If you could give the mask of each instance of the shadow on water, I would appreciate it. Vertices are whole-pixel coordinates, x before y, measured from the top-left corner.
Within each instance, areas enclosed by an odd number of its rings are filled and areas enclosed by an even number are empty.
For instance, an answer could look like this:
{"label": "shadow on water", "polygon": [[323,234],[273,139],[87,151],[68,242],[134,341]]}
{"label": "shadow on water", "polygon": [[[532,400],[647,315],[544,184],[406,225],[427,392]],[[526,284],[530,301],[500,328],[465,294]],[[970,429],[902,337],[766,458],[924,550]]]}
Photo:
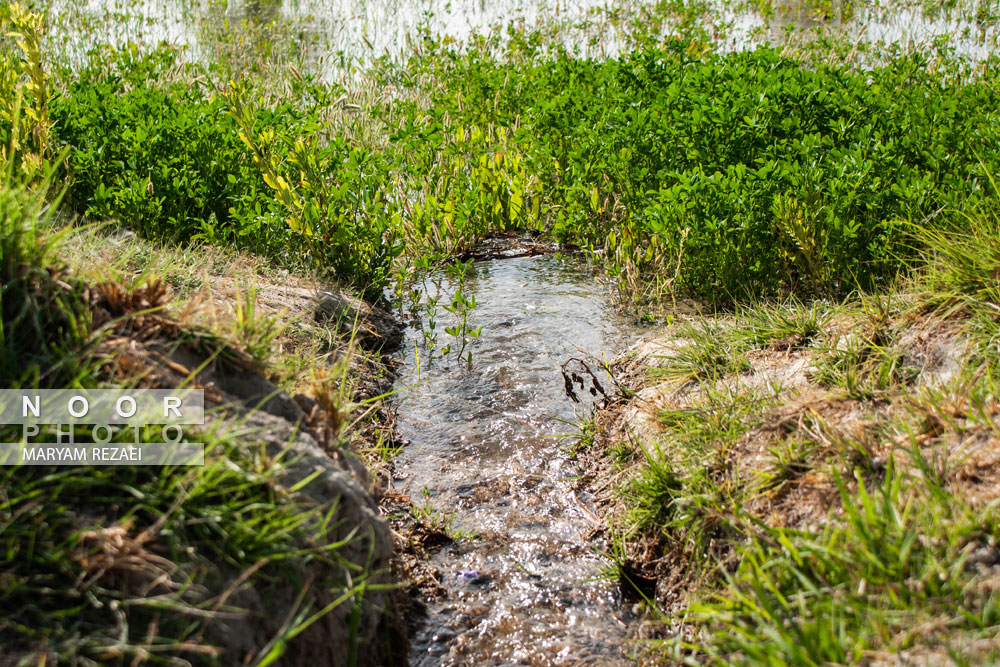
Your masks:
{"label": "shadow on water", "polygon": [[[478,300],[469,324],[482,328],[482,336],[472,342],[473,366],[458,360],[427,359],[420,327],[409,328],[405,371],[397,386],[410,387],[399,394],[397,421],[400,436],[410,442],[396,460],[394,486],[419,501],[424,497],[440,515],[451,516],[453,530],[475,534],[474,539],[460,539],[434,555],[434,564],[443,572],[447,598],[430,606],[429,618],[415,640],[414,664],[466,663],[470,658],[490,664],[614,664],[622,659],[630,613],[621,606],[615,585],[599,579],[603,563],[595,551],[603,546],[588,539],[597,524],[585,494],[573,491],[578,473],[567,451],[570,441],[559,436],[572,433],[576,406],[566,395],[559,366],[571,356],[613,354],[640,333],[610,308],[606,291],[579,260],[540,256],[478,263],[467,278],[464,291]],[[446,343],[445,320],[438,323],[439,345]],[[454,285],[441,283],[445,302]],[[419,378],[414,343],[421,356]]]}

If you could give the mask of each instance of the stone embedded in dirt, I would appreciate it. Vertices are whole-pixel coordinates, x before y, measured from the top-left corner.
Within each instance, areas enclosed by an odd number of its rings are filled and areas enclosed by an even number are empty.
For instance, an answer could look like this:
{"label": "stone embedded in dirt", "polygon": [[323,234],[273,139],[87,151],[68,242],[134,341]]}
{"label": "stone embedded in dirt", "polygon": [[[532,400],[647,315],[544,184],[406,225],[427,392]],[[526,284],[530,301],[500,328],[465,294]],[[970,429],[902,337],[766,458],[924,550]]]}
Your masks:
{"label": "stone embedded in dirt", "polygon": [[313,318],[317,323],[336,325],[338,331],[348,337],[353,335],[359,346],[367,351],[390,352],[402,343],[404,327],[385,309],[371,304],[342,290],[319,290],[288,285],[269,285],[260,289],[257,297],[274,311],[286,310],[294,315],[300,313]]}
{"label": "stone embedded in dirt", "polygon": [[1000,564],[1000,546],[996,545],[988,545],[975,550],[967,557],[966,564],[966,568],[974,568],[977,566],[981,566],[985,568],[990,568]]}
{"label": "stone embedded in dirt", "polygon": [[487,574],[474,570],[469,570],[465,571],[456,571],[456,578],[465,583],[475,586],[482,586],[490,582],[492,578]]}
{"label": "stone embedded in dirt", "polygon": [[385,310],[342,292],[320,291],[315,295],[316,301],[315,317],[319,321],[337,320],[340,329],[348,334],[353,331],[357,341],[364,349],[374,351],[391,351],[401,344],[403,337],[403,328],[395,318]]}

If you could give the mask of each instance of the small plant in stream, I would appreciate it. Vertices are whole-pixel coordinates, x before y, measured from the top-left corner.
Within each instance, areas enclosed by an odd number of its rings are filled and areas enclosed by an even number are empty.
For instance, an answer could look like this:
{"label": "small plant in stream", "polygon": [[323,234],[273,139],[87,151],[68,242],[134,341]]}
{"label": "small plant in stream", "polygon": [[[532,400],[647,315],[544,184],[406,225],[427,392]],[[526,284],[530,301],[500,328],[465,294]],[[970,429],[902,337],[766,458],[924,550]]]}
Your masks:
{"label": "small plant in stream", "polygon": [[[454,278],[457,284],[454,294],[449,305],[444,306],[446,310],[454,315],[456,319],[456,324],[445,329],[460,345],[456,356],[462,357],[470,338],[479,338],[482,327],[471,329],[468,325],[468,315],[476,306],[475,296],[467,297],[464,293],[465,276],[471,267],[473,259],[466,262],[458,262],[447,267],[448,274]],[[442,354],[446,356],[451,353],[452,345],[450,344],[442,348]],[[470,350],[466,359],[468,364],[472,364],[472,354]]]}
{"label": "small plant in stream", "polygon": [[424,339],[424,345],[432,357],[436,344],[436,326],[437,304],[440,298],[438,295],[433,297],[429,297],[426,304],[427,322],[426,326],[422,331]]}
{"label": "small plant in stream", "polygon": [[445,535],[452,540],[473,539],[476,532],[455,527],[455,511],[446,514],[435,508],[430,500],[431,492],[426,487],[421,490],[422,503],[413,502],[411,506],[411,512],[414,519],[423,524],[429,529]]}

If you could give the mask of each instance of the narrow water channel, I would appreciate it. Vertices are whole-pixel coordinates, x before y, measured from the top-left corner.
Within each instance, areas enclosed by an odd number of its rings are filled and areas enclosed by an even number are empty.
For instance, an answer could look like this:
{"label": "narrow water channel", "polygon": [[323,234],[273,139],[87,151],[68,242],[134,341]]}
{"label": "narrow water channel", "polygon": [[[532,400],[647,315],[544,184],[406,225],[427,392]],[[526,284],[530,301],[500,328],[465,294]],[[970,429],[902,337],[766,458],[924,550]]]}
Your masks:
{"label": "narrow water channel", "polygon": [[[607,291],[578,259],[544,256],[477,262],[468,276],[463,291],[478,301],[469,321],[471,327],[482,327],[482,335],[471,344],[472,367],[452,355],[450,362],[426,359],[421,326],[409,327],[404,371],[400,379],[397,421],[400,438],[410,441],[396,460],[395,489],[407,491],[417,504],[429,503],[440,517],[449,517],[451,530],[476,536],[458,540],[435,553],[433,564],[443,572],[447,598],[433,603],[413,645],[412,664],[547,665],[579,664],[610,665],[627,663],[626,633],[631,622],[629,606],[621,602],[616,586],[600,577],[604,563],[597,552],[603,545],[590,538],[597,524],[586,493],[573,490],[579,474],[568,451],[573,420],[587,408],[567,399],[559,366],[571,356],[613,354],[639,334],[608,305]],[[441,301],[447,304],[455,286],[445,280],[437,286],[428,282],[430,297],[440,288]],[[449,319],[437,322],[439,345],[447,344]]]}

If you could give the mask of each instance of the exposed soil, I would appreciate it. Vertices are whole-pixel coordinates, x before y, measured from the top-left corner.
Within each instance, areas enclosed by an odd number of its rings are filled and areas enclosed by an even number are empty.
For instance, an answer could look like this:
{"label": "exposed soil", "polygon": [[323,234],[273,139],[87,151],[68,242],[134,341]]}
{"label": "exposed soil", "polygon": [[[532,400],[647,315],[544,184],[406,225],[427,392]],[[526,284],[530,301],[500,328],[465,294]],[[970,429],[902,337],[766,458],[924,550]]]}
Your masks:
{"label": "exposed soil", "polygon": [[[168,307],[171,290],[160,280],[134,289],[113,282],[90,286],[87,296],[94,326],[108,330],[97,351],[106,380],[150,388],[172,388],[182,385],[205,391],[208,428],[238,429],[244,442],[265,443],[269,456],[292,450],[279,485],[286,489],[301,486],[294,494],[305,504],[337,502],[340,522],[329,538],[347,541],[337,552],[350,561],[382,573],[371,582],[387,583],[393,555],[392,533],[376,505],[377,483],[356,452],[370,450],[392,425],[390,412],[381,404],[350,409],[351,403],[387,392],[395,378],[387,352],[401,338],[400,328],[389,314],[341,292],[264,284],[257,293],[258,316],[273,316],[283,331],[278,346],[314,345],[315,336],[332,340],[335,352],[324,357],[331,364],[350,354],[349,376],[358,378],[347,396],[340,396],[338,387],[322,383],[290,396],[275,384],[280,378],[233,341],[213,333],[205,324],[220,325],[214,309],[230,311],[237,294],[222,280],[205,286],[205,295],[174,315]],[[199,593],[210,596],[223,591],[229,603],[246,611],[240,615],[229,614],[212,623],[209,634],[223,653],[237,662],[256,653],[275,636],[301,601],[299,589],[272,583],[263,591],[244,580],[252,573],[227,572],[223,566],[204,580],[222,586]],[[152,594],[170,582],[169,574],[178,567],[161,556],[156,525],[135,537],[124,524],[82,535],[83,545],[102,556],[81,560],[81,567],[101,577],[102,586],[133,586],[146,580],[158,582]],[[406,599],[397,592],[375,592],[366,595],[356,626],[360,664],[405,664],[408,647]],[[289,645],[281,665],[348,664],[351,605],[340,605],[296,637]],[[305,600],[318,610],[331,602],[333,592],[312,589]],[[350,420],[360,423],[347,447],[340,433]],[[360,351],[353,353],[351,341],[352,336]]]}
{"label": "exposed soil", "polygon": [[[915,374],[908,384],[869,397],[852,399],[842,388],[822,384],[815,375],[817,360],[824,350],[792,344],[750,351],[750,371],[721,378],[716,382],[753,401],[761,387],[782,387],[777,400],[760,404],[753,427],[726,448],[724,457],[711,463],[721,485],[735,478],[752,482],[775,472],[776,448],[790,442],[805,443],[801,458],[753,497],[743,509],[769,525],[815,530],[836,515],[840,500],[831,462],[848,460],[868,471],[869,480],[877,480],[890,455],[916,443],[928,460],[937,461],[949,488],[981,509],[1000,497],[1000,436],[997,429],[981,425],[983,418],[999,424],[1000,408],[994,400],[979,405],[959,386],[954,386],[967,346],[957,321],[901,316],[890,325]],[[629,506],[621,493],[643,463],[643,451],[655,457],[671,457],[671,432],[659,417],[665,411],[703,410],[704,404],[699,384],[657,381],[651,372],[687,342],[679,339],[675,328],[667,327],[641,341],[612,364],[617,394],[608,407],[596,413],[596,435],[593,445],[580,452],[579,460],[585,472],[580,488],[590,492],[605,525],[623,526]],[[682,541],[651,532],[635,536],[629,543],[623,585],[653,596],[667,614],[683,611],[716,567],[734,568],[733,553],[721,521],[719,539],[710,543],[707,553],[691,551]],[[855,319],[842,318],[831,323],[827,334],[833,347],[846,344],[848,337],[874,335]],[[665,629],[652,621],[636,630],[638,636],[655,636]],[[625,463],[620,459],[620,443],[628,443],[631,454]],[[896,466],[913,465],[906,456],[896,456]],[[849,492],[855,485],[848,470],[843,476]],[[977,421],[968,419],[974,409],[981,415]]]}
{"label": "exposed soil", "polygon": [[527,234],[518,230],[506,233],[498,233],[492,234],[483,239],[475,248],[463,252],[457,255],[456,259],[463,261],[473,260],[478,261],[509,259],[567,252],[578,250],[575,246],[568,246],[546,239],[537,233]]}

